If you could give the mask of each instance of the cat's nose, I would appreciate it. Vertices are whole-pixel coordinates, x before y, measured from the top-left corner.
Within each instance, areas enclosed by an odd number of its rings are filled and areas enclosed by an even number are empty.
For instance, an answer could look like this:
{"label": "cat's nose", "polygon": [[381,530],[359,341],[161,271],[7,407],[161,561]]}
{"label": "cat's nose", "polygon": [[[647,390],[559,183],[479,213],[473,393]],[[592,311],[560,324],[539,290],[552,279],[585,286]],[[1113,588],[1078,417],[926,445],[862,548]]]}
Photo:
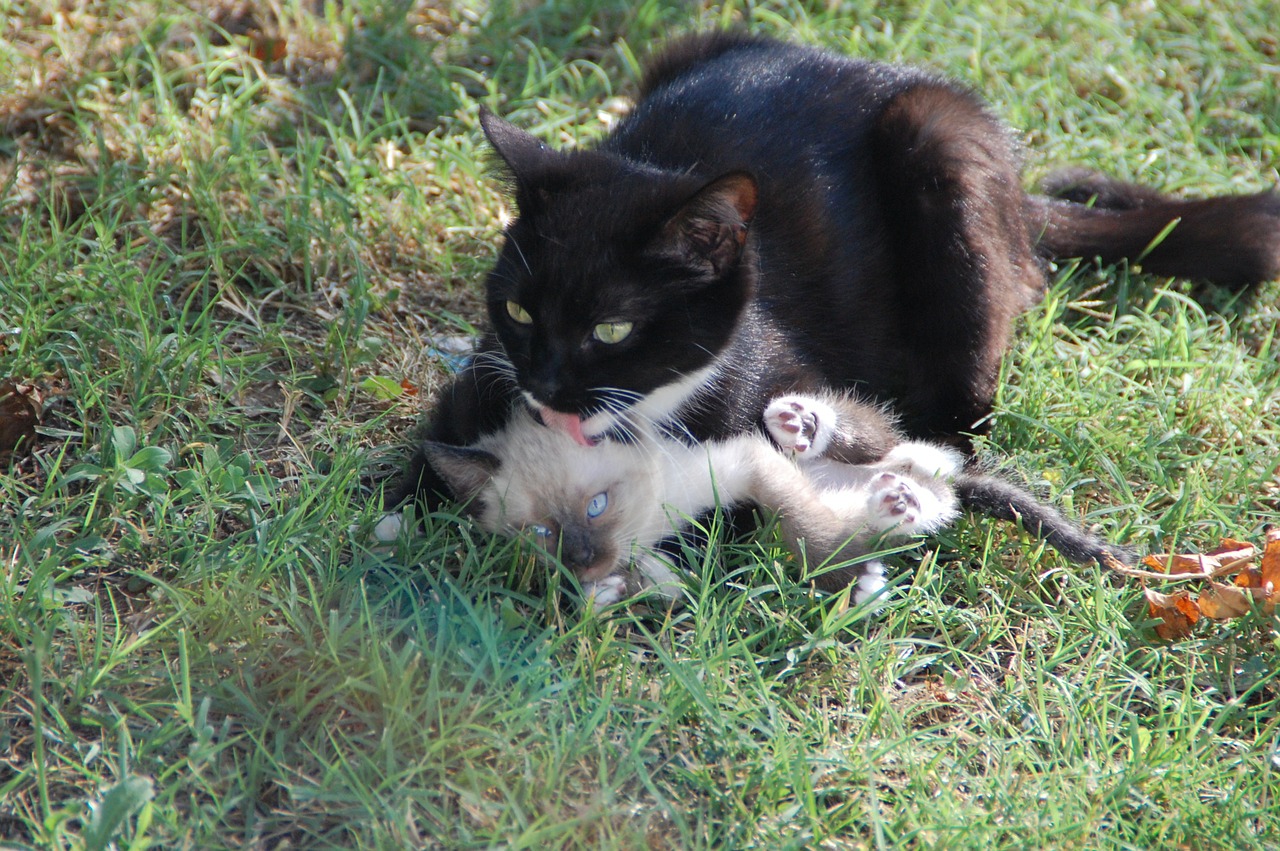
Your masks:
{"label": "cat's nose", "polygon": [[562,528],[560,544],[560,560],[567,567],[576,571],[590,566],[594,560],[595,554],[588,530],[567,526]]}
{"label": "cat's nose", "polygon": [[526,379],[525,388],[536,400],[545,405],[549,405],[560,390],[560,385],[554,376],[533,374]]}
{"label": "cat's nose", "polygon": [[543,404],[551,405],[562,388],[563,357],[554,347],[543,345],[534,347],[530,354],[530,366],[523,382],[524,388]]}

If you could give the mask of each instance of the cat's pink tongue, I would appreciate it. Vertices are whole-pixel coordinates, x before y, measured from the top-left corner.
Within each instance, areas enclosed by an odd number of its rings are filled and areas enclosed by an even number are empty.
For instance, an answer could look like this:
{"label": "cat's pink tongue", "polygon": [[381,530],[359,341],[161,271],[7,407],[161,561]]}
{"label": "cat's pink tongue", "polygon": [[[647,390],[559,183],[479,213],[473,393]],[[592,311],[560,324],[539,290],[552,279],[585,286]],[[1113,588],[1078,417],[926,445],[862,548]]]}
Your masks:
{"label": "cat's pink tongue", "polygon": [[541,407],[539,413],[544,423],[548,427],[560,430],[567,434],[578,444],[587,447],[593,446],[594,442],[583,433],[583,420],[579,415],[558,412],[546,407]]}

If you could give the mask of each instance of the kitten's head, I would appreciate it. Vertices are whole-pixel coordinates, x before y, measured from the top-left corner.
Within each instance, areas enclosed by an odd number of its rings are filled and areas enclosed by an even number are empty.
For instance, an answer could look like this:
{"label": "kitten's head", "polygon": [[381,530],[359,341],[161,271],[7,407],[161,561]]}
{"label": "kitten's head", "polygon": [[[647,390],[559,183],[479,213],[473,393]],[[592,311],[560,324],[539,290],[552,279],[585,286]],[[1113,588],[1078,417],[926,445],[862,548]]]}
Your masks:
{"label": "kitten's head", "polygon": [[592,449],[579,445],[562,432],[542,427],[518,413],[502,433],[487,437],[474,447],[459,447],[427,442],[423,447],[432,466],[460,499],[468,501],[468,510],[485,531],[513,536],[527,535],[584,581],[597,581],[623,567],[632,559],[632,545],[658,520],[664,520],[655,470],[635,448],[608,442]]}
{"label": "kitten's head", "polygon": [[731,337],[755,284],[747,235],[759,194],[753,177],[736,171],[711,180],[649,168],[601,151],[557,152],[511,125],[487,113],[482,117],[485,133],[512,173],[519,216],[507,227],[505,244],[486,285],[490,320],[527,399],[548,425],[558,425],[584,445],[607,430],[621,412],[639,405],[648,416],[668,415],[693,390]]}

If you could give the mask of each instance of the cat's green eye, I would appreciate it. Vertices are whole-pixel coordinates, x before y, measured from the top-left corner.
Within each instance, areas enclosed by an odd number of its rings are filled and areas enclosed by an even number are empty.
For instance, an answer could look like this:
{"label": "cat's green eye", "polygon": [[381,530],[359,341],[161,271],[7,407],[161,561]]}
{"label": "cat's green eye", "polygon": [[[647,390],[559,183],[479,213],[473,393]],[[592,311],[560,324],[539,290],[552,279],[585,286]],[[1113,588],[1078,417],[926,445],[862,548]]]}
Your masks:
{"label": "cat's green eye", "polygon": [[532,324],[533,320],[528,311],[515,301],[509,300],[506,303],[506,310],[508,314],[515,322],[525,325]]}
{"label": "cat's green eye", "polygon": [[629,336],[633,328],[633,323],[628,321],[617,321],[597,324],[593,330],[592,336],[600,342],[612,345],[620,342]]}

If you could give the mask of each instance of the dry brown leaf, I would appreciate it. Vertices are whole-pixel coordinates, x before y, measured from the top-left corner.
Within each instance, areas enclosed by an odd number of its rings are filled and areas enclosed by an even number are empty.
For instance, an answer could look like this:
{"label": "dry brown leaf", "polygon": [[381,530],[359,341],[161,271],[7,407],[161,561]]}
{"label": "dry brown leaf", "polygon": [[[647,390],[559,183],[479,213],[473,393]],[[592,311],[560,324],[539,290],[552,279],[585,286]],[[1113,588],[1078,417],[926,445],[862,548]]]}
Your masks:
{"label": "dry brown leaf", "polygon": [[35,440],[35,431],[43,406],[43,397],[38,388],[33,385],[6,380],[0,383],[0,456],[5,456],[16,450],[29,451]]}
{"label": "dry brown leaf", "polygon": [[1250,566],[1236,574],[1234,582],[1239,587],[1243,588],[1262,589],[1262,575],[1260,569],[1251,565]]}
{"label": "dry brown leaf", "polygon": [[1260,566],[1249,565],[1236,575],[1234,584],[1257,603],[1265,613],[1270,614],[1275,611],[1276,605],[1280,598],[1280,528],[1267,530],[1265,547]]}
{"label": "dry brown leaf", "polygon": [[1216,577],[1232,574],[1246,567],[1257,551],[1253,545],[1225,538],[1222,546],[1208,553],[1202,554],[1155,554],[1146,556],[1141,562],[1154,570],[1172,575],[1192,574]]}
{"label": "dry brown leaf", "polygon": [[[1175,640],[1188,637],[1200,617],[1222,620],[1240,617],[1250,612],[1255,604],[1267,614],[1273,613],[1280,598],[1280,528],[1267,530],[1260,566],[1253,563],[1259,549],[1249,543],[1225,538],[1219,547],[1205,554],[1158,554],[1145,557],[1142,564],[1155,572],[1132,569],[1120,564],[1104,564],[1117,572],[1138,578],[1142,581],[1197,583],[1202,589],[1195,599],[1184,589],[1168,595],[1143,587],[1151,616],[1161,618],[1155,629],[1164,640]],[[1226,577],[1235,577],[1228,583],[1214,581]]]}
{"label": "dry brown leaf", "polygon": [[1219,555],[1226,552],[1241,550],[1256,550],[1256,547],[1250,543],[1230,538],[1224,538],[1219,547],[1210,552],[1211,555]]}
{"label": "dry brown leaf", "polygon": [[1266,530],[1265,548],[1260,567],[1260,586],[1269,597],[1275,595],[1280,588],[1280,526]]}
{"label": "dry brown leaf", "polygon": [[1189,593],[1181,590],[1168,595],[1153,591],[1145,588],[1143,593],[1148,601],[1151,616],[1161,618],[1161,623],[1156,625],[1156,630],[1160,637],[1170,641],[1190,637],[1193,624],[1200,618],[1200,612],[1195,602],[1190,597]]}
{"label": "dry brown leaf", "polygon": [[1233,585],[1210,582],[1208,587],[1203,590],[1197,598],[1196,603],[1201,613],[1207,617],[1218,620],[1224,620],[1239,617],[1248,613],[1251,609],[1250,596],[1248,591]]}

